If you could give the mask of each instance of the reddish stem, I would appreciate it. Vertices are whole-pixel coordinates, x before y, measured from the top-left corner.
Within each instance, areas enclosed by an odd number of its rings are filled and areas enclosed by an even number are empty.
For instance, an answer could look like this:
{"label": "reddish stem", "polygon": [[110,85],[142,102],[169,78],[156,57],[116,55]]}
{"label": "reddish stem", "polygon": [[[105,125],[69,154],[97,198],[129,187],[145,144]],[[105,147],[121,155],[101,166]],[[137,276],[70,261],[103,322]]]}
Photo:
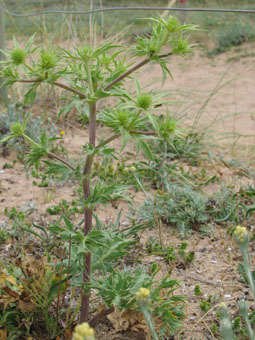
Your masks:
{"label": "reddish stem", "polygon": [[[83,191],[85,201],[90,195],[90,174],[94,156],[92,155],[88,155],[86,161],[83,173],[84,177],[83,184]],[[95,147],[96,141],[96,103],[92,103],[90,106],[90,110],[89,133],[89,143]],[[90,295],[87,291],[86,293],[82,292],[81,308],[80,313],[80,323],[88,321],[89,307],[89,303]],[[87,253],[84,257],[84,263],[83,282],[86,286],[90,281],[91,265],[91,254]],[[87,208],[85,211],[85,216],[84,235],[86,236],[92,229],[92,210]]]}

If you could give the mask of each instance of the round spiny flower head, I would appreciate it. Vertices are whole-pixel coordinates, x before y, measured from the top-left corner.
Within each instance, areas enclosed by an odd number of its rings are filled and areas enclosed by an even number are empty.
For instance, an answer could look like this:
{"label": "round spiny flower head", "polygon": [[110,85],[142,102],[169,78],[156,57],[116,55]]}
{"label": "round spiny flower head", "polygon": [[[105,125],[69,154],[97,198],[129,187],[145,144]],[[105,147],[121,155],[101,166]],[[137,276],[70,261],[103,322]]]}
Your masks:
{"label": "round spiny flower head", "polygon": [[53,54],[42,52],[41,57],[41,65],[42,69],[47,70],[54,68],[57,64],[57,61],[56,56],[53,55]]}
{"label": "round spiny flower head", "polygon": [[177,45],[177,52],[179,53],[183,53],[187,52],[188,48],[188,42],[186,40],[180,39],[179,38]]}
{"label": "round spiny flower head", "polygon": [[157,43],[155,41],[151,41],[149,45],[149,52],[150,56],[153,56],[156,52],[157,54],[158,50]]}
{"label": "round spiny flower head", "polygon": [[92,56],[92,48],[89,46],[85,46],[84,48],[80,50],[80,54],[81,58],[85,61],[88,61]]}
{"label": "round spiny flower head", "polygon": [[118,112],[117,118],[121,125],[124,126],[125,126],[125,124],[128,118],[128,115],[126,111],[122,111],[122,110]]}
{"label": "round spiny flower head", "polygon": [[170,16],[170,17],[167,22],[167,27],[170,32],[176,31],[179,27],[180,25],[179,21],[176,17]]}
{"label": "round spiny flower head", "polygon": [[148,303],[149,302],[150,290],[146,288],[141,287],[137,293],[136,294],[136,300],[139,304],[143,304],[143,305]]}
{"label": "round spiny flower head", "polygon": [[111,64],[111,57],[110,57],[107,55],[103,55],[100,59],[100,65],[106,68]]}
{"label": "round spiny flower head", "polygon": [[249,235],[247,229],[245,227],[237,226],[234,233],[234,238],[236,242],[239,246],[247,246],[248,248],[249,240]]}
{"label": "round spiny flower head", "polygon": [[90,327],[88,323],[85,322],[76,326],[74,332],[72,336],[72,340],[95,340],[94,330]]}
{"label": "round spiny flower head", "polygon": [[144,110],[148,110],[151,107],[152,103],[152,99],[151,95],[147,94],[143,94],[139,96],[138,97],[136,103],[137,107]]}
{"label": "round spiny flower head", "polygon": [[26,58],[26,54],[22,49],[18,48],[14,49],[11,53],[11,59],[14,65],[18,66],[19,65],[24,63]]}
{"label": "round spiny flower head", "polygon": [[176,124],[173,120],[169,119],[167,119],[161,126],[160,130],[161,130],[162,137],[164,138],[168,138],[170,134],[173,134],[175,132],[176,128]]}
{"label": "round spiny flower head", "polygon": [[16,122],[17,123],[13,123],[11,126],[11,131],[14,135],[18,137],[19,136],[23,136],[23,132],[24,133],[22,125],[20,123]]}

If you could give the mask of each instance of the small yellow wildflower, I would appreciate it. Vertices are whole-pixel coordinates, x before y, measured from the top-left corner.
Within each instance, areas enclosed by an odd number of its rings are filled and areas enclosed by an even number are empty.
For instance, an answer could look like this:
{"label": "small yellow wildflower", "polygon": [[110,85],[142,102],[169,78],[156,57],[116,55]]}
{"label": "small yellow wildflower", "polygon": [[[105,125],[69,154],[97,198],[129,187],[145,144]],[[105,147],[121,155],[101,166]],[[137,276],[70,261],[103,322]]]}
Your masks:
{"label": "small yellow wildflower", "polygon": [[132,166],[128,169],[132,172],[136,171],[136,168],[133,166]]}
{"label": "small yellow wildflower", "polygon": [[149,300],[150,290],[146,288],[140,288],[138,292],[136,294],[136,299],[138,303],[141,302],[141,303],[148,302]]}
{"label": "small yellow wildflower", "polygon": [[249,242],[249,235],[247,229],[245,227],[237,226],[234,233],[234,236],[236,243],[240,245],[245,244]]}
{"label": "small yellow wildflower", "polygon": [[63,136],[65,135],[65,131],[63,130],[61,130],[60,135]]}
{"label": "small yellow wildflower", "polygon": [[89,325],[89,324],[85,322],[76,326],[74,332],[72,336],[72,340],[95,340],[94,331]]}

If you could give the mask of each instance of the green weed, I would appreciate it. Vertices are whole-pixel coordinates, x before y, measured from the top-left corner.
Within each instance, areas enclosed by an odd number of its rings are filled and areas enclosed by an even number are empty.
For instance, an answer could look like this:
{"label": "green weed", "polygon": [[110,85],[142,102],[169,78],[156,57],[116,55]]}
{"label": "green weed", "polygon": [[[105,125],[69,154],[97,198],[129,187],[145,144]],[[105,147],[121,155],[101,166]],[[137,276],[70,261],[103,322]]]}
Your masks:
{"label": "green weed", "polygon": [[153,222],[156,218],[160,218],[162,222],[168,225],[177,226],[181,234],[184,236],[186,232],[192,229],[198,230],[200,225],[205,223],[209,220],[209,216],[207,212],[207,199],[199,193],[192,190],[192,188],[188,186],[182,187],[178,185],[169,183],[167,190],[157,194],[154,198],[148,198],[138,210],[138,218],[147,222]]}

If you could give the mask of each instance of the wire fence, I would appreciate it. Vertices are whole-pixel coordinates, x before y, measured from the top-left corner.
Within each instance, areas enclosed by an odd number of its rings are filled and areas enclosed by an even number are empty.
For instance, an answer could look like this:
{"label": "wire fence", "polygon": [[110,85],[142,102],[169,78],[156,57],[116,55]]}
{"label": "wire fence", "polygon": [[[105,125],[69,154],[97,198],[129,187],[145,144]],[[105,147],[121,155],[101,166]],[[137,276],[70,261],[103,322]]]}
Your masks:
{"label": "wire fence", "polygon": [[[45,10],[27,13],[18,13],[10,11],[4,6],[2,0],[0,0],[0,49],[4,49],[5,45],[5,37],[4,14],[14,17],[23,17],[40,16],[50,14],[78,15],[89,15],[102,12],[123,11],[158,11],[181,12],[192,12],[215,13],[223,13],[246,14],[255,14],[255,9],[237,9],[215,8],[193,8],[181,7],[175,8],[171,7],[139,6],[134,6],[102,7],[85,11],[81,10],[61,10],[59,9]],[[6,104],[8,100],[7,95],[6,89],[1,87],[0,91],[0,95],[2,103]],[[2,57],[0,53],[0,61]]]}
{"label": "wire fence", "polygon": [[143,10],[150,11],[158,11],[181,12],[204,12],[225,13],[229,13],[250,14],[255,14],[255,9],[234,9],[212,8],[171,8],[167,7],[135,6],[111,7],[99,8],[86,11],[76,10],[60,10],[56,9],[52,10],[46,10],[28,13],[24,14],[25,13],[18,13],[12,12],[0,5],[0,9],[7,14],[16,17],[26,17],[42,15],[49,14],[76,14],[85,15],[102,12],[113,11],[129,11],[134,10],[145,11]]}

